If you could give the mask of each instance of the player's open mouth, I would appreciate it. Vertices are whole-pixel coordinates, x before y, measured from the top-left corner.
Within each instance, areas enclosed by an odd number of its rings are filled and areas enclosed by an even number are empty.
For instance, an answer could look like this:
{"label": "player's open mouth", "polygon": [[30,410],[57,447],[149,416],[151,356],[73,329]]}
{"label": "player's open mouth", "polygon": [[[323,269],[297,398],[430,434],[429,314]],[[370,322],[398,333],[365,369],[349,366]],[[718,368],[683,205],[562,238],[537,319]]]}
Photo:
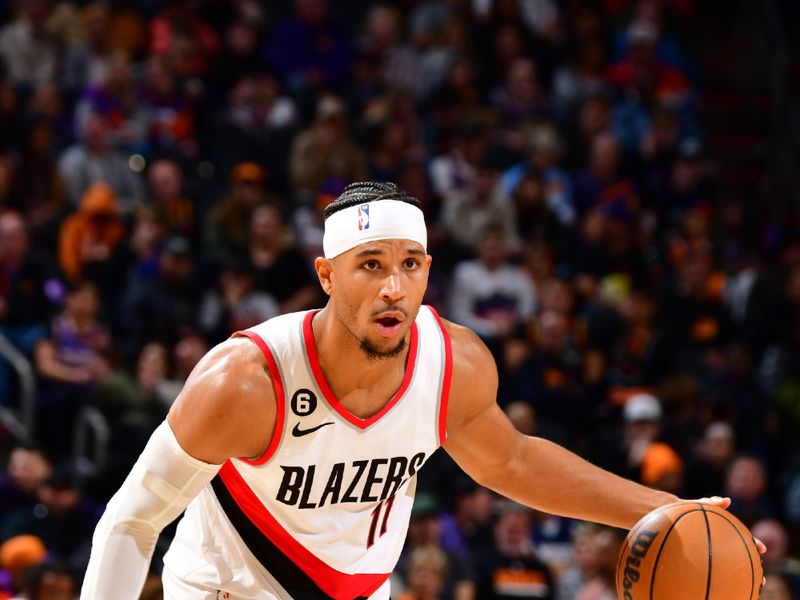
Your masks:
{"label": "player's open mouth", "polygon": [[381,335],[385,337],[390,337],[398,332],[402,324],[402,320],[389,316],[385,316],[375,320],[376,325]]}

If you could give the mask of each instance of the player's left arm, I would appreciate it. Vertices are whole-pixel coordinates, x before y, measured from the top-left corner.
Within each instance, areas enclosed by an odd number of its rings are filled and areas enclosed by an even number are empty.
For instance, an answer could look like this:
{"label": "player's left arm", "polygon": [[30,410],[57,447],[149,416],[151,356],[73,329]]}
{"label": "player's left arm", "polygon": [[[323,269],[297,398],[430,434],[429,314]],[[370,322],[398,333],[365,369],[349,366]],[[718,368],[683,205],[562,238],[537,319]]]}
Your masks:
{"label": "player's left arm", "polygon": [[477,336],[466,328],[446,323],[452,338],[453,356],[453,374],[447,420],[447,440],[444,447],[459,465],[480,484],[516,501],[545,512],[627,528],[631,527],[648,512],[662,505],[676,501],[677,497],[668,493],[651,489],[598,468],[562,447],[541,438],[526,436],[516,430],[496,402],[498,376],[493,357]]}

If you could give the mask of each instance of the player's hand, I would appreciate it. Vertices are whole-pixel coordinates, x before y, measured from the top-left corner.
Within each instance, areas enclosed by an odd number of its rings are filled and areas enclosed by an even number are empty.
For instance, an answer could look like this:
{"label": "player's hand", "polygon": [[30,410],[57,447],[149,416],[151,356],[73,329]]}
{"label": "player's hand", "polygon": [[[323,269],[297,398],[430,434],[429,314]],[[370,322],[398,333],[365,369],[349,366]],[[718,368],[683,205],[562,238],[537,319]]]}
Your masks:
{"label": "player's hand", "polygon": [[695,501],[705,504],[708,504],[716,506],[723,509],[727,509],[731,503],[731,499],[728,497],[713,496],[711,497],[707,497],[701,498]]}
{"label": "player's hand", "polygon": [[[702,498],[696,501],[703,503],[715,505],[721,508],[726,509],[731,505],[731,498],[727,497],[712,496],[714,497]],[[757,538],[753,537],[754,542],[760,554],[765,554],[767,549],[764,543]],[[766,577],[762,577],[762,587],[766,582]]]}

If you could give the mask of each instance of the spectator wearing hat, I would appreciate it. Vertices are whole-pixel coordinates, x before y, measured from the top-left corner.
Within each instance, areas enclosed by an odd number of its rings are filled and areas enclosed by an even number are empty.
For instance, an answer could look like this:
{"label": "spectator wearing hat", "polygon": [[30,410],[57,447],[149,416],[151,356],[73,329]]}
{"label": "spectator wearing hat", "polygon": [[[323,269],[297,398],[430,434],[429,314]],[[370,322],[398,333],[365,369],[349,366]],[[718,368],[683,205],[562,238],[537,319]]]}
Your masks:
{"label": "spectator wearing hat", "polygon": [[0,545],[0,600],[8,600],[16,596],[22,591],[25,578],[29,569],[44,561],[47,556],[47,550],[41,539],[33,535],[25,534],[9,538]]}
{"label": "spectator wearing hat", "polygon": [[237,164],[231,172],[229,192],[224,199],[210,210],[205,219],[204,232],[204,248],[206,256],[213,262],[220,263],[231,257],[243,254],[247,248],[249,233],[249,223],[253,209],[268,198],[266,186],[267,182],[267,171],[257,163],[248,161]]}
{"label": "spectator wearing hat", "polygon": [[121,288],[121,278],[124,274],[128,259],[126,248],[123,242],[125,230],[116,194],[111,187],[103,183],[97,183],[88,188],[82,199],[78,210],[65,220],[61,228],[59,240],[59,262],[68,279],[73,282],[83,279],[94,281],[103,291],[111,293]]}
{"label": "spectator wearing hat", "polygon": [[310,127],[303,131],[295,138],[290,151],[289,166],[290,183],[297,189],[316,192],[328,178],[339,178],[349,181],[359,181],[364,179],[367,173],[365,157],[362,150],[353,142],[348,131],[345,106],[341,99],[333,95],[324,95],[318,100],[315,119]]}

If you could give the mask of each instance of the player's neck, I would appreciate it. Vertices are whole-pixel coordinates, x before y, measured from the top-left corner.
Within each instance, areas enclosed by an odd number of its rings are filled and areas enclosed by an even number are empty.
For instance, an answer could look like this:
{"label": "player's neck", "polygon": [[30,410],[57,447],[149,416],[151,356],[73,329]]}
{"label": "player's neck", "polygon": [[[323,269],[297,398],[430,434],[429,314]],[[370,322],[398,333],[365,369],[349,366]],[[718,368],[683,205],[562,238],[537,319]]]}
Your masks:
{"label": "player's neck", "polygon": [[319,362],[329,384],[334,391],[343,395],[356,388],[378,388],[398,377],[398,386],[405,370],[408,354],[408,342],[403,351],[392,357],[386,358],[371,358],[361,349],[359,341],[338,322],[331,309],[327,308],[315,315],[312,324],[312,330],[315,340]]}

